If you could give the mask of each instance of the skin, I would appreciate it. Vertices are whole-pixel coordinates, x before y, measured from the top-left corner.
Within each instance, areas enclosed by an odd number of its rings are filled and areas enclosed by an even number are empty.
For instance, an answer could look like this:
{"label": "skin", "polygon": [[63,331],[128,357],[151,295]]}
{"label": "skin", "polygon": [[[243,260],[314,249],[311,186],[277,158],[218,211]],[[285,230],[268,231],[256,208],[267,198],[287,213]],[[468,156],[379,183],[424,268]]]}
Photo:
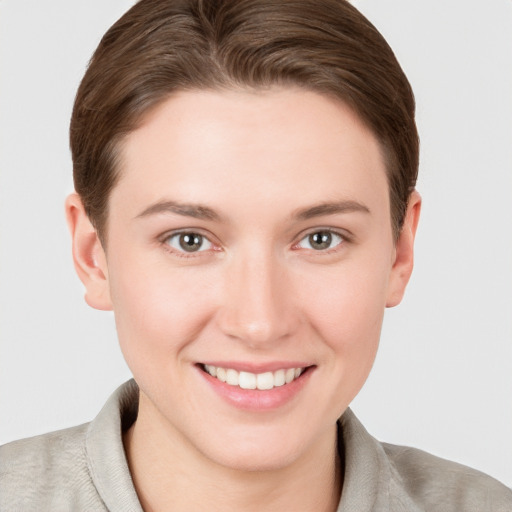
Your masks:
{"label": "skin", "polygon": [[[268,91],[189,91],[176,94],[155,109],[122,143],[121,178],[110,197],[106,248],[102,247],[77,195],[69,196],[66,208],[72,234],[75,266],[86,288],[86,300],[92,307],[114,311],[122,351],[140,388],[139,418],[125,436],[125,449],[135,485],[145,510],[193,509],[335,511],[343,483],[336,454],[336,422],[366,381],[377,351],[384,310],[399,303],[412,270],[414,238],[421,202],[416,191],[411,196],[404,226],[397,243],[393,238],[385,167],[378,141],[347,106],[330,98],[298,89],[276,89]],[[224,400],[206,383],[197,363],[231,361],[262,365],[278,361],[299,361],[313,368],[300,391],[282,406],[271,410],[240,410]],[[203,235],[207,241],[196,253],[181,251],[175,232],[182,230]],[[313,248],[308,235],[329,230],[335,233],[328,249]],[[197,205],[211,209],[211,216],[199,219]],[[168,209],[169,202],[194,206]],[[328,203],[330,208],[311,208]]]}

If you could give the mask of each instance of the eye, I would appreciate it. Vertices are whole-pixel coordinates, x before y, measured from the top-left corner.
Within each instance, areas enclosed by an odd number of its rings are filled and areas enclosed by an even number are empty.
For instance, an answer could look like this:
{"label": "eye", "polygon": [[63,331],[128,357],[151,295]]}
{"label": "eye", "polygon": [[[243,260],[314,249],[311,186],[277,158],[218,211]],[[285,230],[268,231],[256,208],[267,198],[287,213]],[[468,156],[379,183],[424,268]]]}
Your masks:
{"label": "eye", "polygon": [[326,230],[322,230],[311,233],[303,238],[297,245],[298,247],[306,249],[312,249],[318,251],[322,251],[326,250],[331,249],[341,244],[345,240],[342,236],[334,232]]}
{"label": "eye", "polygon": [[169,246],[178,251],[190,253],[206,251],[212,248],[212,243],[204,236],[200,234],[192,232],[181,232],[168,237],[165,241]]}

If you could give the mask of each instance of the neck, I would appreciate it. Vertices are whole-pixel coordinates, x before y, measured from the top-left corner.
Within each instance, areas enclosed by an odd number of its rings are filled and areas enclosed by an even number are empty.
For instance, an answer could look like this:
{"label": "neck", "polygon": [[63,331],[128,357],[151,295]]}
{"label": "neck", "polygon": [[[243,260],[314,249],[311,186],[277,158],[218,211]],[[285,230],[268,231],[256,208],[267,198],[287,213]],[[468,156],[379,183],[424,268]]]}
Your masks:
{"label": "neck", "polygon": [[161,423],[150,420],[145,413],[144,400],[141,399],[138,419],[124,435],[125,450],[133,481],[142,506],[145,512],[165,510],[184,511],[206,509],[210,510],[260,512],[290,510],[298,510],[306,512],[336,512],[340,496],[342,481],[341,465],[336,447],[337,439],[336,424],[302,456],[284,467],[262,471],[243,471],[218,464],[197,451],[174,430],[163,431]]}

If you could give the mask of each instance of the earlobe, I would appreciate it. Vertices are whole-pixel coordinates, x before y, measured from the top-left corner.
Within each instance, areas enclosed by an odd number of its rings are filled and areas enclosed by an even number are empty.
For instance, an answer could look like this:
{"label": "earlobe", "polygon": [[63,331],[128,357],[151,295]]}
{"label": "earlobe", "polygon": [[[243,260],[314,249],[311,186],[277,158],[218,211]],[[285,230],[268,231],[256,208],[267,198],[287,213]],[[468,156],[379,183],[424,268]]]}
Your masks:
{"label": "earlobe", "polygon": [[415,189],[411,194],[409,200],[404,223],[395,247],[395,256],[389,282],[386,307],[393,307],[399,304],[402,299],[413,269],[414,257],[414,242],[421,209],[421,197]]}
{"label": "earlobe", "polygon": [[105,253],[96,231],[85,212],[82,202],[78,194],[74,193],[67,197],[65,204],[66,216],[72,239],[72,251],[75,269],[86,290],[85,297],[87,304],[96,309],[103,310],[111,310],[112,306],[109,289],[108,272]]}

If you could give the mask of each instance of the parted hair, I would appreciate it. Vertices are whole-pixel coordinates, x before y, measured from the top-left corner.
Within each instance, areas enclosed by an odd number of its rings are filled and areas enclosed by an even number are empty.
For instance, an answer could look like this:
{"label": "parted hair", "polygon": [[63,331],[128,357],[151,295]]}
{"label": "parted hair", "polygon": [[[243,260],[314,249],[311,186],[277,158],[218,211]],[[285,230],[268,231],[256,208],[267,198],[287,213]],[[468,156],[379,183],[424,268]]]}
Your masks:
{"label": "parted hair", "polygon": [[409,197],[416,184],[419,155],[419,141],[414,118],[415,104],[412,89],[393,52],[381,34],[361,13],[346,0],[140,0],[107,31],[93,55],[76,95],[70,126],[70,141],[75,189],[82,199],[85,211],[105,244],[109,194],[122,173],[120,154],[123,138],[141,124],[145,115],[176,91],[204,89],[215,90],[247,88],[264,90],[274,86],[300,87],[336,98],[352,108],[379,141],[386,166],[391,208],[390,214],[394,235],[398,236],[403,223]]}

